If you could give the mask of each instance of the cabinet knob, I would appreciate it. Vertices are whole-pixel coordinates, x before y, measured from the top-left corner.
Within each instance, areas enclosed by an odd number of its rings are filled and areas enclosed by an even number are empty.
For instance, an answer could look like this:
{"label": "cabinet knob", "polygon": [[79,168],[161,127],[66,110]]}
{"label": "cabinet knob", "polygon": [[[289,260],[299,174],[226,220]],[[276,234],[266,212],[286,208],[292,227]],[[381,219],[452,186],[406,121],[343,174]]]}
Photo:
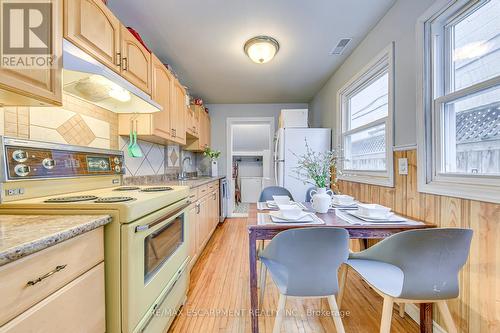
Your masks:
{"label": "cabinet knob", "polygon": [[116,61],[117,61],[116,65],[119,67],[121,67],[121,54],[122,53],[118,52],[116,54]]}
{"label": "cabinet knob", "polygon": [[122,63],[122,68],[125,72],[128,68],[128,59],[125,57],[123,57],[121,61]]}

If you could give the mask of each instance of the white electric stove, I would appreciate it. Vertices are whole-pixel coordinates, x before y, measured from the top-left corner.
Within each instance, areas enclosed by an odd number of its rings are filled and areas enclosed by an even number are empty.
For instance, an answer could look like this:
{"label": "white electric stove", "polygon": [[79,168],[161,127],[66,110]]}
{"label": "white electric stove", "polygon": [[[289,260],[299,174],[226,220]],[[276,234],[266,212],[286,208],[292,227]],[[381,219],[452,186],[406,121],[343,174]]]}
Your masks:
{"label": "white electric stove", "polygon": [[2,170],[0,214],[58,214],[62,215],[109,214],[113,221],[105,227],[106,307],[106,332],[163,332],[174,318],[164,313],[174,313],[185,299],[188,280],[187,265],[189,261],[187,241],[188,227],[186,209],[188,205],[189,188],[184,186],[121,186],[124,168],[123,152],[0,137],[0,155]]}

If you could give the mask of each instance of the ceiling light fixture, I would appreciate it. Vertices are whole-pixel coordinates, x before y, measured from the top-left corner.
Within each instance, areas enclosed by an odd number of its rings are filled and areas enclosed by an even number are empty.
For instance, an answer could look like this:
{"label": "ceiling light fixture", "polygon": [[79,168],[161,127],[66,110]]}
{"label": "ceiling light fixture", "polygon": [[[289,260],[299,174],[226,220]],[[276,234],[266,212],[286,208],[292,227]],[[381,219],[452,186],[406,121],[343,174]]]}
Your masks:
{"label": "ceiling light fixture", "polygon": [[244,51],[249,58],[256,63],[261,64],[266,63],[273,59],[276,54],[279,50],[280,46],[277,40],[271,37],[267,36],[257,36],[250,39],[245,43],[244,47]]}

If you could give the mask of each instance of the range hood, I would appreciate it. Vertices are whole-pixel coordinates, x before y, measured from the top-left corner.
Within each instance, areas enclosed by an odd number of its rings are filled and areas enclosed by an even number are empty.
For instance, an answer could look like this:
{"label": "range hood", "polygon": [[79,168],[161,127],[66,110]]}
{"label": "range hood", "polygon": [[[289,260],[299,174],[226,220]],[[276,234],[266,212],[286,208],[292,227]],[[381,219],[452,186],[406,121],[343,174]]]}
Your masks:
{"label": "range hood", "polygon": [[65,39],[63,41],[63,90],[67,93],[113,112],[118,113],[151,113],[161,111],[162,107],[159,104],[152,100],[150,96],[132,84],[115,72],[105,66]]}

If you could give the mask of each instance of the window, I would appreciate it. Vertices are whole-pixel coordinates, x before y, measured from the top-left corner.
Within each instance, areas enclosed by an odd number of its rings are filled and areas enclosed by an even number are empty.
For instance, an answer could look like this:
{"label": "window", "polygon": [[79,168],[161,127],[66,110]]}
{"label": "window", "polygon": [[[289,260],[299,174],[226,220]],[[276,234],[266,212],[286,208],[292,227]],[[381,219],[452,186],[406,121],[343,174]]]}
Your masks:
{"label": "window", "polygon": [[392,87],[393,77],[393,45],[391,44],[365,68],[362,72],[357,75],[339,91],[338,96],[340,115],[341,133],[340,144],[343,149],[342,179],[380,185],[393,186],[393,175],[392,150],[393,140],[392,121],[393,91]]}
{"label": "window", "polygon": [[500,192],[497,188],[500,184],[500,0],[487,1],[455,1],[447,3],[431,17],[425,18],[421,24],[422,59],[420,67],[423,93],[420,119],[425,125],[419,144],[419,156],[421,173],[419,181],[423,191],[440,194],[446,194],[480,200],[500,202]]}

